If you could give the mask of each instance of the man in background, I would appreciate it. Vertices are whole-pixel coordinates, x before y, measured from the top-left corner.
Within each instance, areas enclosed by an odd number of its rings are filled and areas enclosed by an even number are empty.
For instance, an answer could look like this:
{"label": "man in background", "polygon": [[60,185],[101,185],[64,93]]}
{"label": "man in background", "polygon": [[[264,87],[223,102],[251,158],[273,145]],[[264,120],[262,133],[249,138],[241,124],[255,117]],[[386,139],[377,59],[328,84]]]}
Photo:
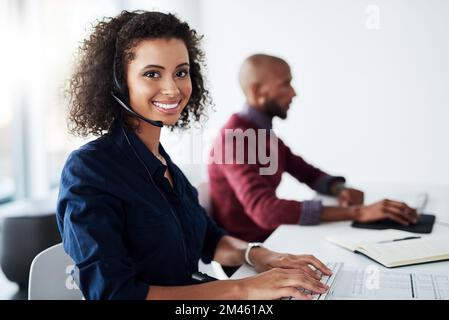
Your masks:
{"label": "man in background", "polygon": [[[281,224],[315,225],[323,221],[355,220],[361,222],[370,222],[386,219],[391,219],[403,225],[417,222],[417,212],[401,202],[385,200],[369,205],[363,205],[364,192],[346,186],[344,177],[331,175],[306,162],[302,157],[293,153],[279,138],[275,137],[277,147],[273,148],[273,140],[268,132],[272,131],[272,121],[275,116],[286,120],[288,110],[296,93],[291,84],[292,77],[289,65],[280,58],[263,54],[249,56],[242,64],[238,80],[246,98],[246,102],[241,112],[232,115],[215,140],[211,154],[213,160],[208,167],[213,215],[216,221],[233,236],[249,241],[263,241]],[[337,197],[339,206],[324,206],[319,200],[296,201],[277,198],[276,193],[283,172],[287,172],[300,181],[321,194]],[[238,150],[233,146],[232,161],[216,161],[217,150],[222,155],[229,151],[229,139],[225,136],[230,132],[249,132],[267,131],[266,137],[270,137],[268,143],[260,144],[260,134],[254,134],[255,140],[246,139],[244,143],[245,161],[238,161]],[[266,146],[265,155],[275,151],[276,170],[272,174],[262,175],[260,170],[267,166],[258,159],[254,162],[249,161],[248,151],[259,154],[262,146]]]}

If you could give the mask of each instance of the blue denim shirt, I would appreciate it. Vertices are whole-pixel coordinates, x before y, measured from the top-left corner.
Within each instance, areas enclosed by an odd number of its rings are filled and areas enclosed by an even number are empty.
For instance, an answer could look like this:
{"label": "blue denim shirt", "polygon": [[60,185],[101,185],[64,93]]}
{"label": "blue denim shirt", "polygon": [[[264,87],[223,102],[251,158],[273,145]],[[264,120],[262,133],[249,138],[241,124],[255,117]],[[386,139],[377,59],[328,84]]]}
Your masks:
{"label": "blue denim shirt", "polygon": [[198,262],[200,258],[206,263],[212,260],[217,243],[225,233],[208,216],[199,203],[197,190],[192,186],[178,167],[174,164],[161,145],[159,150],[165,158],[174,183],[173,189],[164,175],[166,167],[150,152],[134,132],[117,121],[108,134],[85,145],[70,154],[62,173],[57,209],[57,220],[65,251],[70,255],[78,267],[80,287],[86,299],[144,299],[152,285],[168,286],[173,285],[183,285],[192,283],[191,275],[198,270]]}

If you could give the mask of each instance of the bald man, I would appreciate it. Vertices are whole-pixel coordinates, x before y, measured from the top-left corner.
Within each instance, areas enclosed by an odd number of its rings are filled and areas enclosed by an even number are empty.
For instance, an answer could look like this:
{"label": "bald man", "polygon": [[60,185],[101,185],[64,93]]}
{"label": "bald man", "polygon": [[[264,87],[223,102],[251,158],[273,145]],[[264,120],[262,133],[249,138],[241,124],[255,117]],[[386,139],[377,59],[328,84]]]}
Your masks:
{"label": "bald man", "polygon": [[[213,215],[217,222],[232,235],[248,241],[264,241],[280,224],[291,224],[314,225],[322,221],[355,220],[361,222],[370,222],[386,219],[391,219],[403,225],[415,224],[417,220],[416,210],[409,208],[406,204],[389,200],[385,200],[369,205],[363,205],[364,195],[362,191],[346,187],[344,177],[330,175],[308,163],[301,157],[292,153],[290,149],[277,137],[272,136],[272,120],[275,116],[286,120],[288,110],[296,93],[291,84],[292,77],[289,65],[280,58],[263,54],[249,56],[242,64],[238,80],[246,98],[246,102],[241,112],[232,115],[223,128],[215,141],[211,152],[212,160],[208,167]],[[311,200],[302,202],[277,198],[276,191],[284,172],[289,173],[300,182],[304,183],[321,194],[338,197],[339,206],[331,207],[322,205],[321,201]],[[261,174],[261,169],[267,165],[259,155],[264,146],[265,155],[275,153],[276,169],[272,174],[266,175]],[[239,148],[231,143],[236,139],[229,139],[229,133],[235,135],[245,133],[243,162],[238,157]],[[231,155],[231,159],[224,158],[227,153]],[[256,157],[251,158],[250,152],[255,153]],[[267,137],[267,143],[260,142]],[[276,141],[276,149],[272,146]]]}

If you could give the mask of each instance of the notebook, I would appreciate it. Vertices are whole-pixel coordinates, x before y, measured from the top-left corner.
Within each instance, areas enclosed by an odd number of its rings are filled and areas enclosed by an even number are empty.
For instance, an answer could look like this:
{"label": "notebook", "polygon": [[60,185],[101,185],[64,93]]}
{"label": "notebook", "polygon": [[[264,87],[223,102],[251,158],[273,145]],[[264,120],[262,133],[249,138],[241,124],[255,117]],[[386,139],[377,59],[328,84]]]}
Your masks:
{"label": "notebook", "polygon": [[445,260],[449,260],[449,246],[438,243],[434,240],[417,236],[416,234],[397,230],[381,230],[369,233],[363,232],[357,232],[348,234],[326,237],[326,240],[352,251],[366,256],[388,268]]}

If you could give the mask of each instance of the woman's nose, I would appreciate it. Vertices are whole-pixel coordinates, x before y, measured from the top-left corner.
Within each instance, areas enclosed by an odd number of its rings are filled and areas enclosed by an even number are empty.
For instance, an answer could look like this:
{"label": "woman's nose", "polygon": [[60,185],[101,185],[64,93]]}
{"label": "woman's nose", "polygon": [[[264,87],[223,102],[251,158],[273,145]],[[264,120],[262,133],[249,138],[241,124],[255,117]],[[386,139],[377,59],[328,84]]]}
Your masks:
{"label": "woman's nose", "polygon": [[170,96],[176,96],[180,94],[180,92],[179,88],[176,83],[173,79],[166,79],[168,80],[164,81],[163,86],[161,92],[162,94]]}

